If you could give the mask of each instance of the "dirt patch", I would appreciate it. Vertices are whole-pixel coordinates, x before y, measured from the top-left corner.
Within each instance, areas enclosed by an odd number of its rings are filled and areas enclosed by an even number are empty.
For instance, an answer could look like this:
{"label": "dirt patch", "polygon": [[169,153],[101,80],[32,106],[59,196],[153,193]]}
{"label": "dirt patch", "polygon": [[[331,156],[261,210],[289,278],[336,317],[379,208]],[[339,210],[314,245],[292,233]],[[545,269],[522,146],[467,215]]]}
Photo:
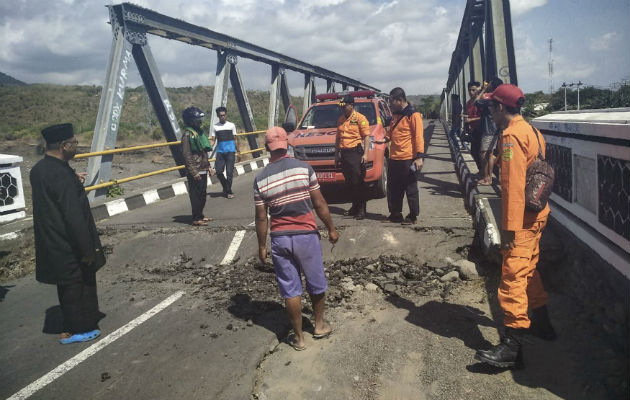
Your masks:
{"label": "dirt patch", "polygon": [[35,256],[33,230],[29,229],[21,233],[17,239],[0,241],[0,282],[4,282],[16,279],[34,272],[35,266]]}

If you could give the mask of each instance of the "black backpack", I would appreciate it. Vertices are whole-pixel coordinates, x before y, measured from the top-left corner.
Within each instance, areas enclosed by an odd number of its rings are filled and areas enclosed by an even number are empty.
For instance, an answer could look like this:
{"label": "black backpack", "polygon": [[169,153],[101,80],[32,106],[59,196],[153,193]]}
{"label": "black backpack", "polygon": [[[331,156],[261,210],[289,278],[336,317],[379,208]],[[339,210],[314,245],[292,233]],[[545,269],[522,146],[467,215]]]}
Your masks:
{"label": "black backpack", "polygon": [[526,173],[525,198],[525,205],[526,209],[537,212],[543,210],[547,204],[549,198],[553,187],[555,176],[553,168],[545,160],[543,156],[537,129],[532,127],[538,143],[538,155],[536,160],[527,168]]}

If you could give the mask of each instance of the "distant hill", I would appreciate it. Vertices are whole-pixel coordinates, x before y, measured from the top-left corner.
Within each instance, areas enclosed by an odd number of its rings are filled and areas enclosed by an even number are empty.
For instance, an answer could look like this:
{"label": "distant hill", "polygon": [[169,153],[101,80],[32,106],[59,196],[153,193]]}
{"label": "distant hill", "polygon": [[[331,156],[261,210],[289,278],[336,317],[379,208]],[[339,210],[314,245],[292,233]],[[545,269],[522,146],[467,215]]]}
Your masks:
{"label": "distant hill", "polygon": [[1,72],[0,73],[0,86],[15,85],[25,85],[27,84],[14,78],[8,75]]}
{"label": "distant hill", "polygon": [[[38,138],[42,128],[57,123],[72,122],[77,132],[83,136],[82,141],[90,138],[94,129],[102,88],[98,86],[59,85],[43,84],[14,84],[0,84],[0,140],[22,138]],[[118,135],[118,139],[133,142],[143,142],[163,139],[163,134],[144,87],[126,88]],[[166,88],[169,98],[178,118],[185,107],[196,105],[210,115],[214,90],[213,86],[195,86],[197,87]],[[267,128],[269,96],[269,91],[252,90],[247,92],[257,130]],[[438,95],[428,96],[409,96],[409,101],[428,117],[429,111],[439,99]],[[230,90],[228,97],[228,118],[236,124],[238,131],[242,130],[242,124],[234,96]],[[302,107],[302,97],[292,96],[292,102],[301,113]],[[209,126],[210,118],[206,118],[205,127]],[[283,121],[283,114],[281,110],[279,121]],[[3,79],[12,77],[2,74]]]}
{"label": "distant hill", "polygon": [[[46,126],[58,123],[72,122],[77,133],[90,137],[94,129],[102,88],[98,86],[35,84],[27,85],[0,85],[0,143],[3,139],[38,138],[40,130]],[[118,134],[118,139],[138,142],[163,139],[163,134],[144,87],[126,88]],[[167,88],[168,97],[178,118],[185,107],[196,105],[210,115],[212,104],[214,88],[210,86],[198,86],[196,87]],[[269,91],[248,91],[247,94],[257,129],[265,129],[267,125],[267,118],[269,99]],[[228,97],[228,119],[235,123],[238,130],[242,130],[242,124],[234,96],[230,90]],[[292,97],[292,102],[300,111],[302,106],[302,97]],[[206,118],[204,128],[208,127],[211,118]],[[281,112],[279,120],[284,119]]]}

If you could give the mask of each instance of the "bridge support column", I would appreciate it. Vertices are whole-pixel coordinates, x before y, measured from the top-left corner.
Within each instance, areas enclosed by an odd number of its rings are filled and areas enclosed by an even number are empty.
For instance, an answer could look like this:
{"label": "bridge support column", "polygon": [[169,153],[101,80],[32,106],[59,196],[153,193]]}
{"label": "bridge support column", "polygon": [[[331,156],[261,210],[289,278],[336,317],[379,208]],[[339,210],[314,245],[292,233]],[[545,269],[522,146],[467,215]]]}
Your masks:
{"label": "bridge support column", "polygon": [[302,114],[305,114],[309,107],[314,103],[315,99],[315,89],[312,74],[304,74],[304,90],[303,105],[303,109]]}
{"label": "bridge support column", "polygon": [[335,84],[333,80],[327,79],[327,93],[331,93],[335,92]]}
{"label": "bridge support column", "polygon": [[484,73],[482,63],[482,44],[481,39],[479,36],[475,41],[471,51],[471,56],[473,61],[471,64],[471,76],[473,81],[477,81],[483,84],[484,78]]}
{"label": "bridge support column", "polygon": [[285,70],[282,68],[280,68],[280,95],[282,102],[285,114],[291,104],[291,99]]}
{"label": "bridge support column", "polygon": [[[133,55],[144,85],[157,117],[167,142],[177,141],[181,140],[182,134],[177,117],[169,100],[154,59],[148,43],[145,41],[142,45],[138,44],[134,44],[133,49]],[[183,165],[185,161],[182,153],[181,146],[170,146],[171,153],[176,165]],[[182,169],[180,173],[182,176],[186,174]]]}
{"label": "bridge support column", "polygon": [[[241,77],[237,63],[238,59],[236,55],[228,55],[227,59],[230,65],[230,71],[229,75],[232,88],[236,101],[240,116],[246,132],[252,132],[257,130],[250,105],[247,96]],[[256,135],[248,135],[247,138],[250,149],[255,149],[259,147],[257,137]],[[255,158],[260,156],[262,152],[256,152],[251,155]]]}
{"label": "bridge support column", "polygon": [[494,60],[489,59],[494,62],[488,65],[495,70],[489,75],[496,75],[506,83],[517,85],[517,80],[512,31],[511,18],[509,0],[489,0],[490,4],[490,24],[486,24],[486,42],[486,51],[490,52],[489,46],[492,46],[492,53]]}
{"label": "bridge support column", "polygon": [[464,61],[464,66],[461,73],[462,73],[462,104],[465,106],[469,96],[467,88],[468,83],[472,80],[471,78],[471,74],[470,70],[471,70],[469,59],[466,59],[465,63]]}
{"label": "bridge support column", "polygon": [[[132,59],[132,44],[126,39],[122,23],[116,13],[110,8],[110,18],[113,34],[112,45],[108,62],[107,73],[103,87],[90,151],[95,152],[114,148],[115,146],[129,69]],[[113,155],[89,157],[85,185],[89,186],[110,180]],[[91,191],[88,195],[89,201],[103,197],[108,193],[106,189]]]}
{"label": "bridge support column", "polygon": [[272,66],[270,96],[268,114],[268,128],[276,126],[277,122],[279,100],[278,95],[280,91],[280,67],[277,63]]}
{"label": "bridge support column", "polygon": [[228,90],[228,86],[230,79],[230,66],[228,63],[228,59],[229,53],[224,50],[217,50],[217,62],[215,78],[215,83],[213,97],[212,108],[209,112],[211,113],[211,127],[218,122],[218,118],[215,113],[216,108],[227,105]]}

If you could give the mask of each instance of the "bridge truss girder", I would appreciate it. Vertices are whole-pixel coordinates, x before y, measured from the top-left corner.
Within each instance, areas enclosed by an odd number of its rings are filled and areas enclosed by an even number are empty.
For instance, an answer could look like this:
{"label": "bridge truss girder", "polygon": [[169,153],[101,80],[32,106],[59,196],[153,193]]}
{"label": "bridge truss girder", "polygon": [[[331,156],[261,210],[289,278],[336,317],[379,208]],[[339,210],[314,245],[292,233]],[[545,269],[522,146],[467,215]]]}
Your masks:
{"label": "bridge truss girder", "polygon": [[[166,139],[170,141],[181,140],[181,129],[168,97],[147,41],[147,33],[217,51],[217,66],[211,116],[211,124],[216,122],[215,108],[227,104],[228,85],[231,84],[243,124],[248,133],[257,129],[237,64],[239,58],[246,58],[271,65],[271,81],[268,126],[277,125],[280,100],[286,112],[291,102],[286,75],[287,69],[304,74],[304,112],[315,100],[315,78],[326,79],[327,89],[334,88],[335,83],[340,83],[345,90],[349,85],[357,89],[377,89],[353,79],[265,48],[128,3],[108,6],[113,36],[107,72],[99,107],[91,149],[92,152],[115,148],[130,61],[134,59]],[[86,186],[110,180],[113,155],[89,158]],[[171,153],[177,165],[183,164],[183,157],[179,146],[171,146]],[[101,189],[90,192],[90,200],[104,197],[107,190]],[[258,148],[256,137],[248,134],[250,148]]]}
{"label": "bridge truss girder", "polygon": [[[468,0],[466,6],[455,50],[452,55],[447,82],[443,94],[442,101],[450,102],[451,94],[458,94],[462,103],[467,102],[467,84],[471,81],[487,81],[494,76],[498,76],[506,83],[517,84],[516,66],[513,42],[510,6],[509,0]],[[449,103],[447,109],[453,107]]]}

